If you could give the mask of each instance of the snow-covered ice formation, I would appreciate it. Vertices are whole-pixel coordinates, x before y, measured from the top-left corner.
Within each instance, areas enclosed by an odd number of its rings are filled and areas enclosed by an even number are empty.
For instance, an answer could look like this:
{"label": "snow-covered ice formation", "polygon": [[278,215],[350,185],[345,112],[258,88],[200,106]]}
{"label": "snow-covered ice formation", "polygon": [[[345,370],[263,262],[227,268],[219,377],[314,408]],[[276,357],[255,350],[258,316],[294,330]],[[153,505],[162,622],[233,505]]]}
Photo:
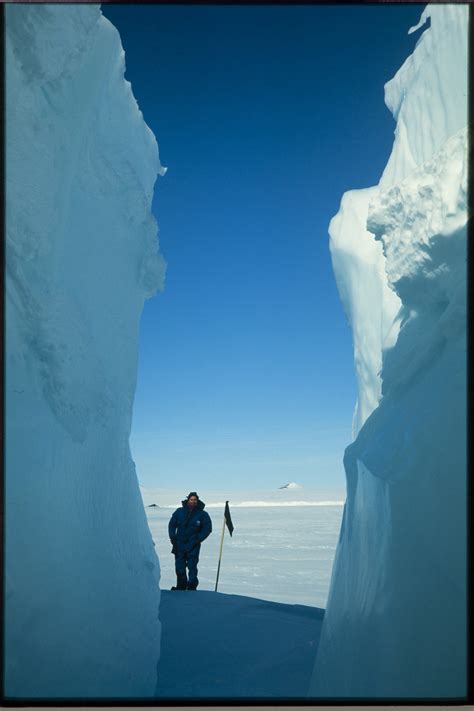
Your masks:
{"label": "snow-covered ice formation", "polygon": [[5,692],[8,697],[146,697],[154,695],[159,647],[159,569],[128,444],[137,369],[139,317],[145,300],[163,285],[165,263],[158,250],[156,223],[150,209],[156,174],[162,173],[155,138],[145,123],[124,75],[124,55],[117,30],[102,16],[98,5],[7,5],[6,10],[6,98],[7,102],[6,149],[6,472]]}
{"label": "snow-covered ice formation", "polygon": [[389,698],[414,697],[462,698],[466,693],[466,393],[467,53],[468,5],[427,5],[420,22],[421,27],[430,16],[432,25],[423,32],[414,51],[385,89],[385,101],[397,121],[393,150],[378,187],[344,194],[340,211],[330,224],[331,250],[337,283],[353,334],[359,397],[354,417],[354,441],[345,452],[347,498],[318,655],[309,692],[311,696]]}
{"label": "snow-covered ice formation", "polygon": [[299,484],[295,482],[291,482],[283,486],[279,487],[279,489],[299,489],[303,488],[302,485]]}

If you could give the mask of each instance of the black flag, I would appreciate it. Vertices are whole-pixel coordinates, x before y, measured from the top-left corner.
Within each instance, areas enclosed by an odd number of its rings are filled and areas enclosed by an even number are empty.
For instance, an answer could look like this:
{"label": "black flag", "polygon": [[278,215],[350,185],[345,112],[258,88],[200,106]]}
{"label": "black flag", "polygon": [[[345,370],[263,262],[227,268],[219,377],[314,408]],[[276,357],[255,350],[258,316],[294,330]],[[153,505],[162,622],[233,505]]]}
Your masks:
{"label": "black flag", "polygon": [[234,529],[234,527],[231,519],[230,512],[228,504],[228,501],[226,501],[224,514],[225,520],[225,525],[226,523],[228,529],[231,536]]}

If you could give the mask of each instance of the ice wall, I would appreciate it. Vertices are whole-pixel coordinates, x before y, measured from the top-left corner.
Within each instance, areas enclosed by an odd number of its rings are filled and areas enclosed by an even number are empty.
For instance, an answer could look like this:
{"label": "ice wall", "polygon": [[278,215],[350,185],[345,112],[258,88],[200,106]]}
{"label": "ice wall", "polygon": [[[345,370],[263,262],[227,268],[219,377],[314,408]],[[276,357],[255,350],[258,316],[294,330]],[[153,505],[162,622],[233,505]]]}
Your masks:
{"label": "ice wall", "polygon": [[310,696],[387,698],[460,698],[466,694],[466,404],[467,43],[468,13],[467,5],[436,5],[425,8],[420,24],[430,15],[432,26],[423,33],[412,55],[385,88],[386,102],[397,121],[393,151],[377,188],[345,194],[340,211],[331,224],[331,247],[337,284],[353,330],[359,395],[354,421],[355,441],[347,448],[344,459],[348,493],[319,650],[310,690]]}
{"label": "ice wall", "polygon": [[98,5],[17,5],[6,6],[6,139],[6,469],[5,692],[8,697],[145,697],[153,695],[159,654],[159,567],[146,519],[128,443],[137,368],[139,319],[144,301],[163,285],[164,262],[158,250],[156,223],[150,211],[156,173],[162,173],[156,141],[144,121],[124,74],[124,55],[117,30],[102,16]]}

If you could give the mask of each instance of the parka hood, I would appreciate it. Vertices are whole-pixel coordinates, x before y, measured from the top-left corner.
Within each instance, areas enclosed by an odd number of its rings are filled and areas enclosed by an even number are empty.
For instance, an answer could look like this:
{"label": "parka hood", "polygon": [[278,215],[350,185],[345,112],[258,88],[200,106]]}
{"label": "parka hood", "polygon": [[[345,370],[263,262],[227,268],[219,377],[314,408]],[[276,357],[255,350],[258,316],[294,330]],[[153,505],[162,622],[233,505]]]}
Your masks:
{"label": "parka hood", "polygon": [[[205,506],[205,503],[200,499],[198,499],[197,505],[195,510],[203,510]],[[186,508],[187,508],[187,499],[183,500],[182,501],[182,506]]]}

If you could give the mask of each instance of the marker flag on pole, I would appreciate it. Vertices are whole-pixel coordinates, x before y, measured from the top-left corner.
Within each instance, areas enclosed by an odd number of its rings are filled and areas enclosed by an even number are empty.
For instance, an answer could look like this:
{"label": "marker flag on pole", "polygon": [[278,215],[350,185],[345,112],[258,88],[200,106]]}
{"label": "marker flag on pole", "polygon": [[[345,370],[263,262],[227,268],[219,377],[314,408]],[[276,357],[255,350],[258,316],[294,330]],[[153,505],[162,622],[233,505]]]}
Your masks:
{"label": "marker flag on pole", "polygon": [[228,504],[228,501],[226,501],[224,514],[225,522],[229,531],[231,537],[234,529],[234,527],[231,519],[230,512]]}
{"label": "marker flag on pole", "polygon": [[215,592],[217,592],[221,561],[224,539],[225,530],[226,524],[228,529],[231,536],[234,528],[231,518],[228,504],[227,500],[225,504],[224,519],[222,529],[221,540],[217,573],[216,579]]}

